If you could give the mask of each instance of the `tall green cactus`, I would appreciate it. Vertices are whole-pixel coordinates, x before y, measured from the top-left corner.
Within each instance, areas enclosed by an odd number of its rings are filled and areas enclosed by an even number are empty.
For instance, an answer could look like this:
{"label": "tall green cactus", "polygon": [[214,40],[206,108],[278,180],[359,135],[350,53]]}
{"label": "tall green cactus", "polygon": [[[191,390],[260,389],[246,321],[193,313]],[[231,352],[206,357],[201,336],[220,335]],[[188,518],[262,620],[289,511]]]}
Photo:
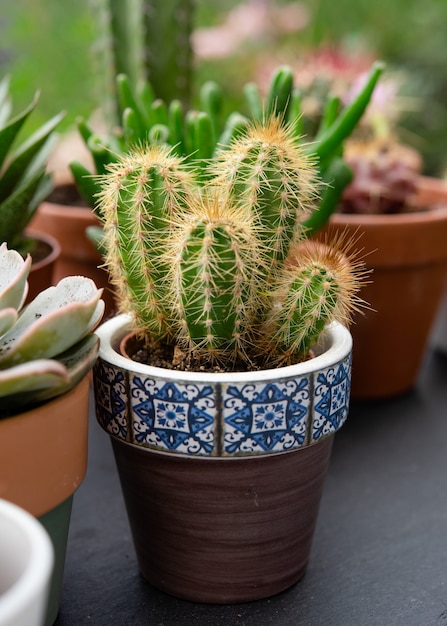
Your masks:
{"label": "tall green cactus", "polygon": [[[103,107],[110,118],[111,127],[121,122],[124,109],[115,85],[115,76],[126,74],[133,92],[138,93],[138,99],[144,101],[148,96],[150,100],[159,99],[169,102],[177,97],[187,106],[191,93],[192,71],[192,49],[190,39],[193,25],[194,7],[194,0],[92,0],[97,20],[97,35],[94,52],[98,60],[98,79],[102,86]],[[103,85],[105,76],[107,84]],[[151,84],[145,83],[148,78]]]}
{"label": "tall green cactus", "polygon": [[277,116],[273,115],[268,119],[250,126],[245,135],[235,140],[207,167],[207,182],[200,181],[203,164],[194,167],[162,146],[154,146],[122,158],[98,181],[103,189],[100,197],[108,252],[106,260],[113,281],[120,286],[121,308],[132,313],[136,329],[153,339],[180,344],[198,357],[210,360],[252,361],[263,356],[279,361],[292,361],[303,357],[329,322],[334,319],[348,320],[350,310],[358,304],[357,292],[361,275],[357,262],[351,265],[343,247],[320,244],[296,255],[290,253],[306,235],[305,220],[317,205],[321,184],[317,165],[295,140],[293,127],[279,124]]}

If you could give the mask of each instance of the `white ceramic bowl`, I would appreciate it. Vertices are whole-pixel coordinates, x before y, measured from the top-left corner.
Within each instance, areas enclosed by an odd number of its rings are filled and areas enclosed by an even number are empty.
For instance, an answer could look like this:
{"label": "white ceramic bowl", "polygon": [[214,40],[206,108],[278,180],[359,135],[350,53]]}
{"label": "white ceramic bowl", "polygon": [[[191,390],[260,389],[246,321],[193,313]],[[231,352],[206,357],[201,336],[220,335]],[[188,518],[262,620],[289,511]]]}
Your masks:
{"label": "white ceramic bowl", "polygon": [[37,519],[20,507],[0,498],[0,626],[42,626],[46,615],[49,588],[54,562],[54,552],[52,543],[45,529]]}

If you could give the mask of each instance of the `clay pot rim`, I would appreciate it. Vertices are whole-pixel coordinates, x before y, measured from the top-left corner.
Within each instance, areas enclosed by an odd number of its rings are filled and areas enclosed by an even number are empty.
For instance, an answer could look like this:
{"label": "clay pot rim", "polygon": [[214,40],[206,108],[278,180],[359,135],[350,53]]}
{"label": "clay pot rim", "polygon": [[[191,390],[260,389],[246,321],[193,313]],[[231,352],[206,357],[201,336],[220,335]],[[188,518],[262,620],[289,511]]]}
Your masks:
{"label": "clay pot rim", "polygon": [[39,208],[40,212],[45,214],[50,217],[59,215],[62,210],[66,215],[67,221],[74,220],[84,221],[87,226],[100,224],[97,217],[90,207],[75,205],[65,205],[60,203],[44,201]]}
{"label": "clay pot rim", "polygon": [[[419,176],[417,204],[420,206],[420,210],[394,214],[366,214],[336,213],[332,214],[330,221],[336,225],[348,223],[351,226],[357,226],[373,228],[383,228],[385,225],[387,228],[417,225],[430,223],[443,222],[447,220],[447,183],[443,180],[426,176]],[[432,200],[423,200],[428,195]]]}
{"label": "clay pot rim", "polygon": [[392,214],[373,214],[366,214],[334,213],[331,217],[331,222],[338,224],[343,224],[347,223],[351,225],[363,227],[366,226],[382,228],[385,227],[396,227],[400,228],[403,225],[416,225],[429,222],[433,223],[446,221],[447,217],[447,205],[438,207],[429,207],[420,211],[406,213]]}
{"label": "clay pot rim", "polygon": [[59,243],[57,239],[51,235],[42,232],[37,230],[31,229],[27,229],[25,232],[26,236],[40,241],[45,243],[52,249],[48,256],[35,263],[32,263],[31,271],[37,271],[42,267],[49,264],[53,263],[57,260],[61,253],[61,248]]}
{"label": "clay pot rim", "polygon": [[[122,355],[119,351],[119,345],[122,339],[130,330],[130,315],[122,314],[112,318],[101,325],[96,331],[100,339],[100,347],[99,356],[103,361],[108,362],[122,369],[147,376],[149,375],[177,382],[199,382],[212,384],[223,383],[250,383],[267,381],[273,379],[277,380],[300,376],[325,369],[342,361],[352,351],[352,339],[350,331],[340,323],[335,322],[327,327],[325,341],[320,353],[312,359],[299,363],[287,366],[256,371],[242,372],[212,373],[181,371],[167,369],[141,364]],[[130,362],[133,367],[128,367]]]}

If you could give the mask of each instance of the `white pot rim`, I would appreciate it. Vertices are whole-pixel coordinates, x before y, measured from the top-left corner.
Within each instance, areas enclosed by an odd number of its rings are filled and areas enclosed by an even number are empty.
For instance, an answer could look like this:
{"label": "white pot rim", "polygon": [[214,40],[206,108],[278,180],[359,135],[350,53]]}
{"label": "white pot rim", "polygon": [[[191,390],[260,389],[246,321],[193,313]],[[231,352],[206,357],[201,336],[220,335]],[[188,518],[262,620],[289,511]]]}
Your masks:
{"label": "white pot rim", "polygon": [[16,534],[22,535],[24,544],[28,544],[28,554],[22,575],[0,596],[0,623],[10,624],[20,614],[23,607],[28,605],[32,606],[34,599],[41,593],[46,593],[45,588],[48,587],[54,563],[54,549],[50,537],[39,521],[24,509],[4,499],[0,499],[0,517],[4,520],[0,523],[7,528],[14,529]]}
{"label": "white pot rim", "polygon": [[317,355],[309,360],[288,366],[256,371],[220,373],[213,373],[173,370],[146,365],[129,359],[119,352],[119,343],[125,334],[131,330],[130,323],[130,316],[126,314],[120,314],[103,323],[96,331],[100,339],[99,357],[103,360],[112,364],[124,370],[132,370],[135,374],[150,375],[174,381],[213,383],[260,382],[274,379],[303,375],[308,373],[322,370],[343,360],[350,352],[352,348],[352,337],[350,331],[344,326],[337,322],[331,323],[326,329],[322,347]]}

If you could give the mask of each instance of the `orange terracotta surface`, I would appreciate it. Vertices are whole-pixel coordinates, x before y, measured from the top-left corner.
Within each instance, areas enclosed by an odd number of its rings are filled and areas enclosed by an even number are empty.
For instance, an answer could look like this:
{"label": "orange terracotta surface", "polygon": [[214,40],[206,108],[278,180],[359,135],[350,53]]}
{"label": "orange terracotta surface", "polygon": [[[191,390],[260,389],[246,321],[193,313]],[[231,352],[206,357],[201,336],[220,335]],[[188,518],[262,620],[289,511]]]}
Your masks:
{"label": "orange terracotta surface", "polygon": [[0,419],[0,497],[15,503],[37,517],[42,516],[73,494],[83,481],[87,466],[88,419],[89,399],[89,378],[88,376],[71,391],[33,410],[8,418]]}
{"label": "orange terracotta surface", "polygon": [[55,238],[48,234],[32,230],[27,230],[25,234],[34,238],[39,239],[47,245],[50,252],[46,258],[36,262],[33,261],[28,279],[29,289],[26,302],[30,302],[42,291],[52,285],[57,261],[60,256],[61,250],[59,243]]}
{"label": "orange terracotta surface", "polygon": [[89,240],[86,234],[86,229],[91,226],[99,226],[99,220],[89,208],[80,206],[68,205],[45,201],[41,204],[32,222],[32,228],[43,233],[49,234],[60,242],[61,252],[54,269],[53,280],[55,284],[65,276],[74,275],[81,275],[91,278],[99,288],[104,288],[103,298],[106,304],[106,310],[108,314],[112,314],[115,308],[113,289],[109,283],[107,272],[101,267],[103,260],[93,243]]}
{"label": "orange terracotta surface", "polygon": [[[415,385],[427,345],[432,324],[442,296],[447,275],[447,202],[442,206],[412,213],[387,215],[360,215],[336,214],[332,216],[328,233],[345,232],[359,241],[355,249],[363,248],[368,255],[365,259],[367,267],[373,270],[370,283],[363,288],[360,295],[371,305],[372,310],[356,315],[350,329],[353,337],[352,397],[361,399],[386,397],[399,394],[409,390]],[[441,182],[422,178],[420,197],[421,206],[436,200],[441,203],[447,199],[447,186]]]}

